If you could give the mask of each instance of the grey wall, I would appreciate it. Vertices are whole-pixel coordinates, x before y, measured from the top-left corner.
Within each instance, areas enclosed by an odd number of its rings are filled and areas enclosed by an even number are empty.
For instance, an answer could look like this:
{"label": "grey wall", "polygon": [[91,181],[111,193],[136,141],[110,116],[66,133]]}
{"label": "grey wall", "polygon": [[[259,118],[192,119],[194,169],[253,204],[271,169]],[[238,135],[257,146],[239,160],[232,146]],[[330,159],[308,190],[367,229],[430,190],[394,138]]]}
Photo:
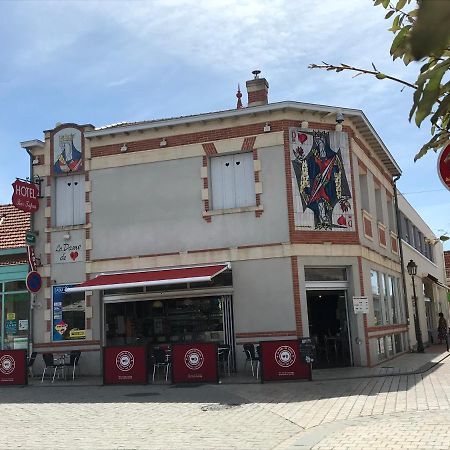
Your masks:
{"label": "grey wall", "polygon": [[262,202],[265,208],[261,218],[256,218],[254,212],[239,213],[213,216],[211,223],[207,223],[202,216],[203,204],[201,197],[202,182],[200,174],[203,158],[192,158],[92,171],[92,215],[93,259],[102,258],[184,251],[194,249],[201,249],[288,241],[288,221],[283,149],[279,147],[258,150],[262,166],[261,179],[263,186]]}

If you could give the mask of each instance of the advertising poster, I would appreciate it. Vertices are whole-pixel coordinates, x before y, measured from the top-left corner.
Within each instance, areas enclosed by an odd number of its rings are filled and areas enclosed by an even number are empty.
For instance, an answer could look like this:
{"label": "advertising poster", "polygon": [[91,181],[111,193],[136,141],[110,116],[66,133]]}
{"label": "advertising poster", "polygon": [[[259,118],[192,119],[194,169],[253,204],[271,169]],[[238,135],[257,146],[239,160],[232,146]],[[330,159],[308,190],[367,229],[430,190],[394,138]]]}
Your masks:
{"label": "advertising poster", "polygon": [[85,302],[84,293],[70,294],[66,293],[66,289],[75,286],[72,284],[53,286],[53,304],[52,313],[53,315],[52,340],[55,341],[74,340],[85,339]]}
{"label": "advertising poster", "polygon": [[26,350],[7,350],[3,351],[0,351],[0,386],[5,385],[26,385],[28,381],[27,373]]}
{"label": "advertising poster", "polygon": [[287,380],[310,379],[311,375],[310,365],[303,361],[300,354],[299,343],[297,340],[286,340],[282,341],[264,341],[260,343],[260,349],[262,381],[276,381]]}
{"label": "advertising poster", "polygon": [[173,383],[218,383],[218,373],[217,343],[189,343],[187,344],[173,344],[172,349],[172,379]]}
{"label": "advertising poster", "polygon": [[147,384],[148,380],[147,354],[146,347],[140,346],[115,346],[113,347],[104,347],[103,352],[103,384]]}

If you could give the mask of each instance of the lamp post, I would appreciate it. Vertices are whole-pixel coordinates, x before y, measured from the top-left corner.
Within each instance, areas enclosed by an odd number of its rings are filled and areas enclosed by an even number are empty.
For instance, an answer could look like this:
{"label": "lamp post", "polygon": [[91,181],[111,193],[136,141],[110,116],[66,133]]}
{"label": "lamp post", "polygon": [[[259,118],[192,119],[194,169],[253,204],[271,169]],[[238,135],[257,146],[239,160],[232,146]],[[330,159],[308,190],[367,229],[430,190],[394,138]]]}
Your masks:
{"label": "lamp post", "polygon": [[411,276],[413,288],[413,295],[415,311],[414,324],[415,322],[415,329],[417,344],[417,352],[424,353],[424,348],[423,344],[421,331],[420,327],[418,309],[418,304],[415,287],[415,280],[414,278],[417,273],[417,264],[411,259],[407,265],[407,270],[409,275]]}

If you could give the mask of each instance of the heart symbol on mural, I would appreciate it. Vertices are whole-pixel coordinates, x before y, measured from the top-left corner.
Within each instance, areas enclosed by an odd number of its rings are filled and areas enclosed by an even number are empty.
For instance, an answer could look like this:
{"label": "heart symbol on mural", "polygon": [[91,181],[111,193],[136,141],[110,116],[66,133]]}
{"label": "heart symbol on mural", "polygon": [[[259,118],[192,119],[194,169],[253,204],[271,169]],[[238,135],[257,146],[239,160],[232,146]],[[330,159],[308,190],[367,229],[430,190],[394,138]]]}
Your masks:
{"label": "heart symbol on mural", "polygon": [[79,255],[77,251],[72,251],[70,254],[70,258],[74,261],[76,260]]}
{"label": "heart symbol on mural", "polygon": [[307,135],[303,133],[299,133],[301,134],[298,134],[298,138],[301,144],[303,144],[307,139]]}

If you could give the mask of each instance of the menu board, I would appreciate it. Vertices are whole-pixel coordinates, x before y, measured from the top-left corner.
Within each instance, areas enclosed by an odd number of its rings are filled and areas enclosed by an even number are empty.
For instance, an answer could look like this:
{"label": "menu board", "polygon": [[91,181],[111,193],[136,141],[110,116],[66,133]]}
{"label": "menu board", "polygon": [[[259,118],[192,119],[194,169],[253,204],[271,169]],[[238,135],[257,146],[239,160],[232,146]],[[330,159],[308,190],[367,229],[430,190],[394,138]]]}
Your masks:
{"label": "menu board", "polygon": [[217,383],[219,378],[217,351],[217,343],[190,343],[186,344],[172,344],[172,379],[173,383]]}
{"label": "menu board", "polygon": [[148,381],[148,372],[146,352],[146,348],[142,346],[116,346],[112,347],[104,347],[103,352],[103,384],[146,384]]}
{"label": "menu board", "polygon": [[301,360],[308,364],[314,362],[316,358],[316,350],[315,345],[313,341],[310,337],[300,337],[299,339],[300,353]]}
{"label": "menu board", "polygon": [[260,343],[260,353],[262,372],[261,382],[270,381],[289,380],[306,379],[311,379],[311,369],[310,365],[302,361],[300,354],[299,342],[296,340],[285,340],[281,341],[264,341]]}
{"label": "menu board", "polygon": [[5,385],[25,385],[28,383],[27,370],[27,361],[26,357],[27,353],[26,350],[6,350],[4,351],[0,351],[0,386]]}

